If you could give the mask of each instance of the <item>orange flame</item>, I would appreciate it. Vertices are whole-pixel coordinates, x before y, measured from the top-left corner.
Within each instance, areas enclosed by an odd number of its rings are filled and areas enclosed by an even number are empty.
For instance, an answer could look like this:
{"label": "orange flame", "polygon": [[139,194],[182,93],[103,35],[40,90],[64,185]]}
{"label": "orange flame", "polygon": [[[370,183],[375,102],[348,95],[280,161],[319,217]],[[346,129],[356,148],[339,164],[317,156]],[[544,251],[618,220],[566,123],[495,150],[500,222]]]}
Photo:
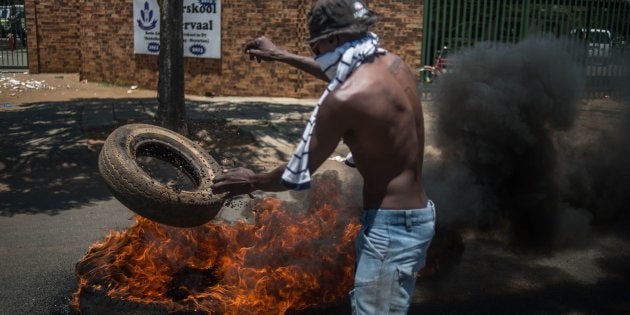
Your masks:
{"label": "orange flame", "polygon": [[195,228],[186,229],[169,227],[138,217],[136,224],[122,232],[112,232],[101,242],[93,244],[75,268],[79,279],[79,289],[75,295],[74,307],[80,308],[80,296],[86,287],[102,289],[112,298],[141,303],[155,303],[165,306],[169,312],[192,311],[210,314],[282,314],[291,309],[298,310],[346,298],[353,282],[354,248],[352,242],[359,229],[359,224],[338,191],[330,195],[334,185],[320,185],[310,195],[311,203],[316,205],[307,210],[290,209],[278,199],[267,198],[255,205],[256,225],[239,222],[231,225],[211,223]]}

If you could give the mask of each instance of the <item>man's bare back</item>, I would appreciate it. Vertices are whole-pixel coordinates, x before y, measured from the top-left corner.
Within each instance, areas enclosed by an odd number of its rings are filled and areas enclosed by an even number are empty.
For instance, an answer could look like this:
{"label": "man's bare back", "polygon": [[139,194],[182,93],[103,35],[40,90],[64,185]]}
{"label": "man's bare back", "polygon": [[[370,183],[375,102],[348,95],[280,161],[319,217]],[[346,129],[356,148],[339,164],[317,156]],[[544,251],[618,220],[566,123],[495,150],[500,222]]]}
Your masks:
{"label": "man's bare back", "polygon": [[408,67],[399,57],[391,53],[386,53],[378,56],[365,63],[352,74],[347,81],[327,97],[322,104],[314,132],[314,139],[326,136],[327,129],[343,128],[342,138],[352,152],[358,170],[364,179],[363,196],[363,208],[402,209],[416,209],[426,207],[427,199],[421,180],[422,159],[424,150],[424,130],[421,103],[417,94],[415,78]]}
{"label": "man's bare back", "polygon": [[[353,154],[356,165],[364,180],[363,195],[363,208],[400,209],[417,209],[425,207],[428,200],[421,179],[422,162],[424,151],[424,128],[421,102],[417,94],[416,81],[410,69],[397,55],[388,52],[379,55],[367,61],[355,70],[345,82],[328,95],[321,105],[313,132],[309,150],[309,169],[313,174],[335,149],[342,138]],[[247,193],[254,189],[269,191],[279,191],[288,189],[280,184],[279,178],[286,166],[284,163],[269,173],[255,174],[249,170],[239,168],[217,178],[215,187],[219,190],[229,186],[232,193]],[[300,60],[299,64],[305,67],[308,63]],[[268,46],[272,44],[263,39],[263,44]],[[273,53],[278,49],[274,46],[270,46]]]}

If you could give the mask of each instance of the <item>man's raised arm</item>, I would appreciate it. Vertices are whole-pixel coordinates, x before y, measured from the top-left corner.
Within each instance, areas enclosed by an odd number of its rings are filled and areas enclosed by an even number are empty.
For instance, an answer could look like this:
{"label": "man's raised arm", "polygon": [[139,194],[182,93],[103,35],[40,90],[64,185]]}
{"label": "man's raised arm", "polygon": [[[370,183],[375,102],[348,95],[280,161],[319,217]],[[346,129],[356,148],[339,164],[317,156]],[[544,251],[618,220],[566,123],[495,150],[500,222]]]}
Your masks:
{"label": "man's raised arm", "polygon": [[312,75],[324,81],[329,82],[328,78],[313,58],[299,55],[291,53],[283,49],[278,48],[272,41],[265,37],[262,36],[250,41],[246,46],[244,51],[250,55],[250,61],[255,59],[259,62],[264,61],[277,61],[285,63]]}

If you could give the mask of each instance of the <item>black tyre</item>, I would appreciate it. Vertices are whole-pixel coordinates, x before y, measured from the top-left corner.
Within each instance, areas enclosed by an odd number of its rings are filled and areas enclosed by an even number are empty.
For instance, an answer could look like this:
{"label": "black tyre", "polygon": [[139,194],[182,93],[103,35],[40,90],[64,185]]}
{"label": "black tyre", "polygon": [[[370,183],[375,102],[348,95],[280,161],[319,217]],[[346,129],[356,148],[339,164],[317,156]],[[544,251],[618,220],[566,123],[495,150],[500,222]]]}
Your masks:
{"label": "black tyre", "polygon": [[[190,227],[202,225],[215,217],[223,205],[225,195],[213,194],[211,187],[212,179],[220,170],[219,164],[199,146],[185,137],[167,129],[147,124],[130,124],[119,127],[110,134],[104,144],[99,157],[99,171],[114,197],[131,210],[142,216],[162,224],[180,227]],[[137,159],[144,156],[160,159],[181,170],[192,182],[192,189],[175,189],[163,183],[144,170]]]}

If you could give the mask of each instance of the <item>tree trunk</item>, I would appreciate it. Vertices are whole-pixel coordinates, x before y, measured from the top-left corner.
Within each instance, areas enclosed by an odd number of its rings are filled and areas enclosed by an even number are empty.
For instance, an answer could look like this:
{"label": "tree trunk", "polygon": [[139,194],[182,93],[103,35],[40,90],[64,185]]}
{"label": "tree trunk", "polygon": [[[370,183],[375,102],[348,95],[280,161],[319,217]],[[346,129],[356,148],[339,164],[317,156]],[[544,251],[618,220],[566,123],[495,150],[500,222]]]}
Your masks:
{"label": "tree trunk", "polygon": [[169,129],[184,135],[188,134],[187,120],[185,108],[184,85],[183,46],[183,32],[182,28],[183,20],[183,7],[181,1],[158,0],[161,12],[160,25],[159,79],[158,84],[158,104],[157,119],[159,124],[165,128]]}

